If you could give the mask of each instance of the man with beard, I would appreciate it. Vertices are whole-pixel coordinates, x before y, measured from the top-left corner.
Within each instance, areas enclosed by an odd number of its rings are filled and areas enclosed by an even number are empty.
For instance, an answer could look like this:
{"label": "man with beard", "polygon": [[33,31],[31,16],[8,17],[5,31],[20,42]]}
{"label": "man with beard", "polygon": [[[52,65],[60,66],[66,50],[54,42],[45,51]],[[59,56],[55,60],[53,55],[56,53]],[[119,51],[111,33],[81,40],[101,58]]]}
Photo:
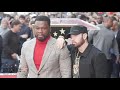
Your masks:
{"label": "man with beard", "polygon": [[56,45],[56,39],[52,38],[50,35],[50,19],[46,16],[37,16],[35,22],[35,37],[37,37],[32,39],[32,40],[25,42],[22,48],[21,54],[21,58],[20,63],[19,70],[17,74],[17,78],[70,78],[71,76],[71,62],[68,49],[65,47],[62,49],[58,49]]}
{"label": "man with beard", "polygon": [[98,24],[102,24],[103,22],[103,16],[102,15],[98,15],[97,18],[97,22]]}
{"label": "man with beard", "polygon": [[[72,66],[72,77],[75,78],[104,78],[108,77],[108,70],[106,57],[104,53],[103,53],[92,45],[88,43],[88,32],[86,27],[82,26],[78,25],[80,26],[74,26],[70,29],[70,33],[69,33],[68,37],[71,37],[72,43],[71,45],[67,45],[69,50],[71,54]],[[62,37],[59,37],[57,44],[57,45],[61,47],[59,48],[63,47],[65,45],[63,45],[63,41],[64,40],[60,39]]]}

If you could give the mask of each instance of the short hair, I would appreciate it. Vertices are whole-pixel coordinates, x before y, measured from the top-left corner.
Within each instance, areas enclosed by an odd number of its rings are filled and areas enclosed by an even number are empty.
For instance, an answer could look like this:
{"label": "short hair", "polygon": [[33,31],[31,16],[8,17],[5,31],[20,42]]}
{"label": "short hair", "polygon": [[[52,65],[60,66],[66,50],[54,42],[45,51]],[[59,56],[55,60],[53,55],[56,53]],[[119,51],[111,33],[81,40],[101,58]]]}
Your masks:
{"label": "short hair", "polygon": [[86,20],[87,19],[85,15],[82,14],[80,17],[81,20]]}
{"label": "short hair", "polygon": [[50,18],[46,16],[37,16],[35,20],[35,22],[38,21],[47,21],[47,22],[50,27]]}
{"label": "short hair", "polygon": [[112,17],[113,21],[117,21],[116,17],[112,16],[111,19]]}
{"label": "short hair", "polygon": [[1,21],[2,22],[0,23],[5,22],[8,24],[8,20],[5,18],[4,17]]}
{"label": "short hair", "polygon": [[13,20],[10,25],[11,25],[11,28],[15,27],[14,26],[14,25],[18,25],[22,23],[18,20]]}
{"label": "short hair", "polygon": [[117,21],[117,19],[113,16],[107,16],[109,17],[104,17],[104,21],[105,21],[109,19],[112,21]]}
{"label": "short hair", "polygon": [[26,19],[24,15],[20,15],[19,18],[21,18],[25,20]]}

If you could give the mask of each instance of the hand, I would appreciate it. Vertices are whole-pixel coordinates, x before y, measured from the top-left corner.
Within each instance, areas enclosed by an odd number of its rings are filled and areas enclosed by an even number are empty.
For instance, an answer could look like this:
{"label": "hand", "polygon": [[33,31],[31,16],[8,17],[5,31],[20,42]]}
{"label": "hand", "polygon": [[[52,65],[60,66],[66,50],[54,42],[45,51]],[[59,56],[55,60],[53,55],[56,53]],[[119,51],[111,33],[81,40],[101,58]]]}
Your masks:
{"label": "hand", "polygon": [[120,58],[118,57],[117,57],[115,62],[116,64],[120,63]]}
{"label": "hand", "polygon": [[21,72],[27,72],[28,71],[28,67],[26,65],[25,67],[19,68],[18,71]]}
{"label": "hand", "polygon": [[10,56],[12,56],[12,58],[16,60],[17,59],[17,55],[18,54],[14,53]]}
{"label": "hand", "polygon": [[56,42],[57,47],[60,49],[64,48],[65,44],[66,46],[65,41],[63,36],[59,36]]}
{"label": "hand", "polygon": [[22,35],[20,35],[20,37],[25,38],[27,38],[29,36],[26,34]]}

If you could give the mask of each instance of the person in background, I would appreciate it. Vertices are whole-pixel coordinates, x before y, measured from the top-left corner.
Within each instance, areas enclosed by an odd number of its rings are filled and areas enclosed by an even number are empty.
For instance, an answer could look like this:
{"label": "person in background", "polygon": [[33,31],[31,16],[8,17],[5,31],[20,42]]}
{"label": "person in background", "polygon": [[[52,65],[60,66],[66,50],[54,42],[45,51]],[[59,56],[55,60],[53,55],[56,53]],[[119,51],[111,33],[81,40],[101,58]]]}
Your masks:
{"label": "person in background", "polygon": [[98,25],[100,28],[100,30],[90,30],[88,33],[88,38],[90,43],[92,39],[93,41],[93,45],[100,50],[106,55],[109,69],[109,78],[111,78],[113,63],[112,64],[112,59],[110,50],[112,49],[116,54],[116,59],[115,61],[116,63],[119,62],[119,56],[118,45],[114,34],[111,29],[112,25],[113,27],[113,21],[116,19],[113,17],[106,17],[105,16],[104,21],[103,23]]}
{"label": "person in background", "polygon": [[14,20],[11,24],[11,30],[8,31],[3,37],[3,49],[1,58],[2,60],[1,73],[17,73],[18,68],[19,64],[19,60],[18,62],[17,57],[18,56],[20,55],[19,51],[20,53],[19,39],[19,35],[18,37],[17,32],[19,32],[21,27],[21,24],[19,20]]}
{"label": "person in background", "polygon": [[35,36],[35,30],[34,32],[35,26],[34,28],[35,21],[30,21],[29,23],[29,27],[31,31],[30,35],[30,39],[33,39]]}
{"label": "person in background", "polygon": [[103,22],[103,16],[102,15],[98,15],[96,20],[97,20],[98,25],[99,24],[102,24]]}
{"label": "person in background", "polygon": [[20,38],[20,47],[22,48],[23,43],[31,36],[29,36],[31,29],[30,31],[28,26],[27,26],[25,21],[26,19],[24,15],[21,15],[19,18],[20,23],[21,21],[21,28],[20,32],[17,32],[17,34]]}
{"label": "person in background", "polygon": [[9,31],[9,27],[8,20],[5,18],[3,18],[1,22],[0,30],[0,34],[2,37],[6,34],[5,33]]}

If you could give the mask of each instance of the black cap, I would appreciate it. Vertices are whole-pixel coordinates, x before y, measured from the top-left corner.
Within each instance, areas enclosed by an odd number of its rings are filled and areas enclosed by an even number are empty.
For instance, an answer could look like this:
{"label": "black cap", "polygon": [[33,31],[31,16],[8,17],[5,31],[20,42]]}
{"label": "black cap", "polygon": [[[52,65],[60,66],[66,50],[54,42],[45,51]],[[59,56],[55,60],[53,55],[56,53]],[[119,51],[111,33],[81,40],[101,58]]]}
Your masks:
{"label": "black cap", "polygon": [[88,33],[87,28],[87,27],[80,25],[76,25],[78,26],[74,26],[70,28],[70,32],[67,36],[67,38],[70,38],[70,35],[77,35],[81,33]]}

